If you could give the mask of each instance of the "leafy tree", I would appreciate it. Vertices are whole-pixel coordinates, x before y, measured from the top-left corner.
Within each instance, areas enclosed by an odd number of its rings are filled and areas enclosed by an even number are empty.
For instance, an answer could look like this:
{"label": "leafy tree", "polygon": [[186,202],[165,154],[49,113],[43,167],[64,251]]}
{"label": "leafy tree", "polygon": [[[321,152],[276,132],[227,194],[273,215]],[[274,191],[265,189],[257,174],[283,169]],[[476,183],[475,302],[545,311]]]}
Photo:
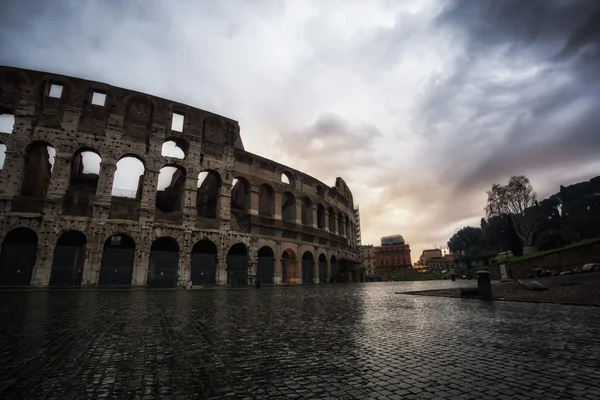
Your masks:
{"label": "leafy tree", "polygon": [[565,241],[560,231],[552,229],[544,232],[537,237],[535,245],[536,249],[542,251],[550,250],[565,245]]}
{"label": "leafy tree", "polygon": [[480,228],[467,226],[458,230],[449,240],[447,244],[449,249],[455,256],[459,263],[464,263],[469,265],[479,257],[481,248],[480,240],[482,236],[482,229]]}
{"label": "leafy tree", "polygon": [[508,229],[508,234],[509,246],[512,253],[514,257],[519,257],[523,255],[523,246],[521,238],[516,229],[512,216],[509,215],[507,223]]}
{"label": "leafy tree", "polygon": [[492,189],[487,191],[488,197],[487,203],[485,210],[488,217],[512,215],[514,226],[518,235],[526,246],[530,246],[539,221],[537,213],[538,204],[537,201],[537,195],[533,190],[528,178],[523,175],[510,177],[508,185],[493,184]]}

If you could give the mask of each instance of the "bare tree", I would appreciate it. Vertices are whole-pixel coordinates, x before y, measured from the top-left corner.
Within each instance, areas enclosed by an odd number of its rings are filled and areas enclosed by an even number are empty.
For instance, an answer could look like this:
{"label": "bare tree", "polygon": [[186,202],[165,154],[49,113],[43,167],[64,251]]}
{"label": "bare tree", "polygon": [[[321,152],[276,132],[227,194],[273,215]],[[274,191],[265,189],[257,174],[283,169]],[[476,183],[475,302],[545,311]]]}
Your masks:
{"label": "bare tree", "polygon": [[492,189],[487,192],[488,198],[485,210],[488,217],[511,215],[514,221],[515,227],[525,246],[531,246],[533,235],[538,225],[537,204],[537,195],[533,190],[528,178],[523,175],[510,177],[508,185],[493,184]]}

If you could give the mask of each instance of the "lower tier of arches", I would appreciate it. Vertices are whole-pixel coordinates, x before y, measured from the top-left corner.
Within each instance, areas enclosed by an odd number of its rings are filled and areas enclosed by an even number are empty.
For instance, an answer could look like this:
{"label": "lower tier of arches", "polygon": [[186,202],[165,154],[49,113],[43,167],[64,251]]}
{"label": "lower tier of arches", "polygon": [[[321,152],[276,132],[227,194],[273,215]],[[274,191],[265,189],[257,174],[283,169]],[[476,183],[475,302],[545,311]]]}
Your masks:
{"label": "lower tier of arches", "polygon": [[29,222],[19,226],[3,224],[0,233],[1,244],[0,259],[0,286],[49,286],[66,287],[89,286],[115,287],[122,286],[143,286],[160,287],[222,285],[272,284],[313,284],[335,282],[364,281],[364,276],[352,251],[342,251],[310,243],[295,243],[231,232],[221,233],[213,231],[191,232],[174,228],[137,226],[129,230],[127,226],[107,224],[101,227],[77,221],[54,222],[37,226]]}

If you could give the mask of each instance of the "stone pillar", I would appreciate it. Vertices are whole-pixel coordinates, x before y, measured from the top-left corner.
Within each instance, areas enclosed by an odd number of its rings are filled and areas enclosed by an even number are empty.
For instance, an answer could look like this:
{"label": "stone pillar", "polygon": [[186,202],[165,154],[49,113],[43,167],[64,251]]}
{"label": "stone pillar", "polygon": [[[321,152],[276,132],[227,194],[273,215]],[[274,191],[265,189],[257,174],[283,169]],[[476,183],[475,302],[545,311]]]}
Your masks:
{"label": "stone pillar", "polygon": [[329,224],[329,211],[326,207],[324,210],[324,221],[323,230],[328,231],[330,231]]}
{"label": "stone pillar", "polygon": [[314,283],[316,284],[320,284],[319,263],[318,261],[314,261],[313,264],[313,269]]}
{"label": "stone pillar", "polygon": [[219,191],[219,195],[217,203],[218,214],[217,217],[220,221],[220,225],[223,229],[229,226],[231,218],[231,181],[223,181],[220,187]]}
{"label": "stone pillar", "polygon": [[192,227],[190,226],[195,226],[197,212],[196,211],[197,183],[197,178],[192,176],[187,176],[184,191],[182,195],[183,197],[183,214],[182,225]]}
{"label": "stone pillar", "polygon": [[218,260],[216,268],[216,275],[215,280],[217,285],[227,285],[227,257],[228,249],[224,250],[219,248],[218,256]]}
{"label": "stone pillar", "polygon": [[276,192],[275,193],[275,205],[274,218],[280,220],[282,219],[282,195]]}
{"label": "stone pillar", "polygon": [[112,193],[112,187],[116,170],[116,160],[109,159],[105,160],[101,160],[98,183],[94,199],[93,212],[93,217],[100,219],[107,219],[110,209],[110,205]]}
{"label": "stone pillar", "polygon": [[93,240],[86,245],[86,255],[83,267],[82,280],[81,285],[84,286],[98,285],[104,243],[96,240]]}
{"label": "stone pillar", "polygon": [[318,205],[313,204],[311,205],[312,209],[312,227],[314,228],[318,228],[318,213],[317,209]]}
{"label": "stone pillar", "polygon": [[250,190],[250,207],[248,211],[249,215],[258,215],[259,213],[260,188],[253,185]]}
{"label": "stone pillar", "polygon": [[145,171],[143,179],[140,207],[140,222],[153,222],[155,213],[156,197],[159,170],[147,168]]}
{"label": "stone pillar", "polygon": [[186,249],[190,246],[184,246],[179,253],[178,278],[178,285],[185,286],[187,282],[191,280],[191,253]]}
{"label": "stone pillar", "polygon": [[296,214],[295,218],[294,223],[298,224],[302,224],[302,199],[296,199],[295,204],[295,208]]}
{"label": "stone pillar", "polygon": [[46,197],[46,199],[51,201],[53,200],[57,201],[61,200],[68,188],[69,182],[70,180],[71,154],[67,153],[58,153],[57,151],[55,157],[51,175],[50,183]]}
{"label": "stone pillar", "polygon": [[[40,242],[39,241],[36,253],[36,261],[33,270],[31,281],[31,286],[38,287],[45,287],[49,285],[51,270],[53,259],[54,247],[51,243],[55,242],[52,237]],[[41,231],[38,235],[44,234]]]}
{"label": "stone pillar", "polygon": [[25,166],[23,154],[7,147],[6,147],[4,166],[0,172],[0,196],[6,197],[10,198],[21,193],[21,183],[22,183]]}
{"label": "stone pillar", "polygon": [[147,283],[147,278],[149,267],[150,252],[149,247],[146,243],[139,243],[141,244],[136,244],[135,257],[132,276],[132,286],[145,286]]}

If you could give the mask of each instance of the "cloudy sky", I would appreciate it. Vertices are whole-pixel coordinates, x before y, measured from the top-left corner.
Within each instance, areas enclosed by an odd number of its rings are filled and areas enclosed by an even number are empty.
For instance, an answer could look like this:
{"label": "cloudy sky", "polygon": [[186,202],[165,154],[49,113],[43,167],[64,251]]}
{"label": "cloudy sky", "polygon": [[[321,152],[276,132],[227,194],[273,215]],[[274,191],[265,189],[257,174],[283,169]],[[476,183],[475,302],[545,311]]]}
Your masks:
{"label": "cloudy sky", "polygon": [[401,232],[412,246],[414,261],[424,248],[443,245],[458,227],[479,223],[486,200],[485,191],[495,182],[506,182],[512,174],[526,174],[541,197],[557,192],[559,185],[577,182],[600,174],[600,2],[593,0],[489,0],[452,1],[446,0],[241,0],[237,1],[115,0],[4,0],[0,5],[0,63],[66,74],[142,91],[219,113],[239,121],[245,149],[304,171],[333,186],[336,175],[345,178],[361,211],[363,243],[379,243],[379,237]]}

